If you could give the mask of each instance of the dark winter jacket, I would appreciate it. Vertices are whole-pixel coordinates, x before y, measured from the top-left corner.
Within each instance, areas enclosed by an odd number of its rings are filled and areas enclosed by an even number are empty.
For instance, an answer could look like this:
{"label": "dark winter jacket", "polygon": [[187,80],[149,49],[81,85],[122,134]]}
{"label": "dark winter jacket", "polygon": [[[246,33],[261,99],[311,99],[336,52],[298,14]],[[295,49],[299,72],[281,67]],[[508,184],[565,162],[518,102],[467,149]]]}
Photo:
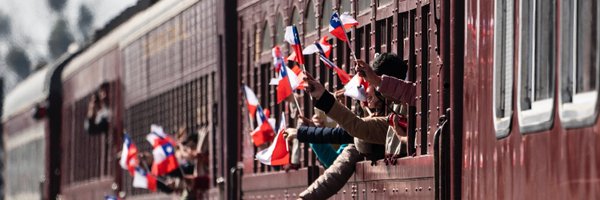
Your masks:
{"label": "dark winter jacket", "polygon": [[299,126],[297,133],[297,138],[300,142],[304,143],[327,144],[344,144],[353,143],[353,137],[349,134],[342,128],[313,127],[305,126]]}

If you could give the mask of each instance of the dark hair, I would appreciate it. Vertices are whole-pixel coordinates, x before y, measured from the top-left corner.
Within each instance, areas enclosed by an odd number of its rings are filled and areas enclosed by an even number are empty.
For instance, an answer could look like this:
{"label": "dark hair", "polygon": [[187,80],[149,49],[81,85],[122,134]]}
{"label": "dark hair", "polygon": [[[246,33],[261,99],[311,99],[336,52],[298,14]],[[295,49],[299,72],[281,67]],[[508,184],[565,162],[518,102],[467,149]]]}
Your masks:
{"label": "dark hair", "polygon": [[399,56],[393,53],[383,53],[377,57],[374,61],[372,67],[376,74],[380,76],[384,74],[390,76],[400,79],[405,79],[408,66],[406,64]]}
{"label": "dark hair", "polygon": [[110,88],[110,83],[106,82],[104,82],[99,86],[99,90],[104,90],[108,92],[108,91]]}
{"label": "dark hair", "polygon": [[198,134],[196,133],[187,133],[189,134],[184,134],[186,135],[182,141],[182,144],[188,146],[195,147],[197,144],[198,138]]}

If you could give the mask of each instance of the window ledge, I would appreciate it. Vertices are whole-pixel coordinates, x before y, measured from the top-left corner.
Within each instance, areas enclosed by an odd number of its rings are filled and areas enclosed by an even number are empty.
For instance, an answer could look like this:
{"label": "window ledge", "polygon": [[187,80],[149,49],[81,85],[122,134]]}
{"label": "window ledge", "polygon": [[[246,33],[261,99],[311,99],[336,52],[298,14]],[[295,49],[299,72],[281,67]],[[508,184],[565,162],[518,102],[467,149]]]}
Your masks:
{"label": "window ledge", "polygon": [[519,118],[520,132],[523,134],[541,131],[549,129],[552,125],[553,110],[553,106],[554,98],[549,98],[551,99],[547,99],[533,102],[530,110],[526,110],[524,111],[519,108],[521,110],[519,113]]}
{"label": "window ledge", "polygon": [[511,115],[508,116],[510,117],[497,118],[496,116],[494,119],[494,125],[496,136],[496,138],[500,139],[503,138],[507,137],[510,131],[511,117],[510,118]]}
{"label": "window ledge", "polygon": [[560,105],[559,111],[562,126],[565,128],[576,128],[586,126],[593,125],[596,120],[598,113],[596,107],[597,105],[598,93],[596,90],[591,92],[580,93],[573,96],[573,102],[564,103]]}

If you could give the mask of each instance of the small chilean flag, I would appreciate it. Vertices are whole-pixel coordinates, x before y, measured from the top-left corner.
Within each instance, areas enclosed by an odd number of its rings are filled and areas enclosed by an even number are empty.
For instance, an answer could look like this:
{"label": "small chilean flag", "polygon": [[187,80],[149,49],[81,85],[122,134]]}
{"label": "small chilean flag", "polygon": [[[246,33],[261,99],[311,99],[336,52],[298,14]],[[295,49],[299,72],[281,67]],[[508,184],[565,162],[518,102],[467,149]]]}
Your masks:
{"label": "small chilean flag", "polygon": [[305,48],[304,47],[303,54],[306,55],[310,55],[316,53],[323,53],[328,59],[331,52],[332,45],[327,42],[327,36],[323,36],[323,37],[320,41],[313,44],[309,45]]}
{"label": "small chilean flag", "polygon": [[246,86],[248,85],[244,85],[244,92],[246,99],[247,107],[251,118],[254,118],[256,110],[259,105],[259,101],[257,97],[250,87]]}
{"label": "small chilean flag", "polygon": [[175,156],[175,150],[174,145],[169,142],[164,141],[161,145],[154,147],[152,152],[154,160],[152,167],[152,174],[157,176],[161,176],[169,173],[175,170],[180,166]]}
{"label": "small chilean flag", "polygon": [[170,143],[174,146],[176,144],[175,140],[168,136],[164,131],[162,127],[154,124],[152,124],[150,130],[151,128],[151,132],[146,136],[146,140],[153,146],[151,147],[156,147],[161,145],[165,143]]}
{"label": "small chilean flag", "polygon": [[[289,67],[285,67],[287,71],[287,75],[290,81],[290,84],[293,89],[303,89],[302,83],[305,76],[304,72],[296,65],[294,69],[290,69]],[[281,79],[281,72],[277,72],[278,74],[276,78],[272,78],[269,83],[269,85],[273,85],[275,86],[279,85],[279,83]]]}
{"label": "small chilean flag", "polygon": [[336,73],[338,77],[343,84],[347,84],[351,79],[350,75],[345,72],[344,70],[339,67],[334,63],[328,59],[322,54],[320,54],[319,57],[320,60],[328,67],[334,70]]}
{"label": "small chilean flag", "polygon": [[252,132],[251,133],[252,140],[255,146],[258,147],[272,140],[273,139],[274,131],[271,124],[265,115],[261,106],[259,105],[257,108],[257,113],[258,117],[257,121],[259,122],[259,126]]}
{"label": "small chilean flag", "polygon": [[273,64],[276,72],[280,72],[278,71],[280,70],[282,65],[281,63],[286,61],[278,58],[282,57],[281,48],[280,50],[279,46],[276,46],[272,48],[272,50]]}
{"label": "small chilean flag", "polygon": [[[280,79],[277,88],[277,102],[278,104],[285,100],[288,96],[293,94],[293,89],[288,74],[288,70],[280,70]],[[286,68],[288,67],[282,66]]]}
{"label": "small chilean flag", "polygon": [[287,126],[285,120],[285,114],[286,113],[282,112],[281,120],[279,129],[277,135],[275,136],[275,140],[268,148],[261,151],[256,154],[256,159],[262,163],[268,165],[275,166],[279,166],[289,164],[289,159],[290,159],[288,146],[283,134]]}
{"label": "small chilean flag", "polygon": [[367,100],[366,91],[368,84],[365,80],[358,75],[356,75],[344,86],[345,90],[344,95],[360,101],[365,101]]}
{"label": "small chilean flag", "polygon": [[343,41],[347,41],[348,39],[346,34],[345,29],[358,25],[358,22],[349,15],[350,14],[345,13],[340,17],[336,11],[332,15],[330,20],[329,31],[332,35],[339,39]]}
{"label": "small chilean flag", "polygon": [[[331,53],[332,46],[328,41],[327,42],[328,38],[327,36],[323,36],[320,40],[318,44],[320,44],[323,49],[326,56],[327,57],[329,58]],[[318,51],[314,45],[310,45],[306,47],[302,52],[305,55],[309,55],[318,52]],[[294,51],[285,59],[288,61],[298,62],[297,57],[295,52]]]}
{"label": "small chilean flag", "polygon": [[310,45],[305,49],[304,49],[303,53],[307,55],[317,53],[319,53],[319,59],[329,68],[334,70],[343,84],[345,84],[349,82],[351,78],[344,70],[340,68],[331,61],[328,58],[327,54],[330,52],[331,46],[326,40],[328,38],[324,37],[325,41],[321,41],[321,42]]}
{"label": "small chilean flag", "polygon": [[[324,49],[324,53],[328,59],[330,57],[332,46],[328,41],[328,36],[324,36],[320,39],[319,43],[323,48]],[[330,50],[325,50],[325,49],[329,49]]]}
{"label": "small chilean flag", "polygon": [[136,146],[127,134],[125,134],[124,137],[123,149],[122,149],[120,161],[119,163],[122,168],[127,170],[133,175],[134,170],[137,165],[138,165],[138,161],[137,156],[138,150]]}
{"label": "small chilean flag", "polygon": [[301,43],[299,38],[297,29],[295,25],[291,26],[287,26],[286,29],[284,37],[285,41],[287,41],[291,46],[294,51],[296,56],[295,59],[299,64],[304,64],[304,60],[302,54],[302,50]]}
{"label": "small chilean flag", "polygon": [[339,16],[340,19],[344,27],[344,29],[348,30],[354,26],[355,26],[359,25],[358,21],[357,21],[347,12],[345,12]]}
{"label": "small chilean flag", "polygon": [[155,178],[149,174],[143,169],[140,167],[136,167],[133,176],[133,184],[132,182],[133,187],[147,189],[152,191],[156,191],[157,186],[157,182]]}

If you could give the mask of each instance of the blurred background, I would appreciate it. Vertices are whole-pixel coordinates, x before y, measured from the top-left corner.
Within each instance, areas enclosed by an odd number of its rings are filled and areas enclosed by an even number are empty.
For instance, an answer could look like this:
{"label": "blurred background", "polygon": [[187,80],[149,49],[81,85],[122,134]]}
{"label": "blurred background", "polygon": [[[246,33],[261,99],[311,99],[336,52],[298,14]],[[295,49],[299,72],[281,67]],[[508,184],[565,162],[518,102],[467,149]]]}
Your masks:
{"label": "blurred background", "polygon": [[5,83],[3,90],[6,95],[21,80],[34,71],[59,57],[65,52],[72,43],[84,44],[93,39],[96,30],[100,29],[112,19],[125,9],[135,4],[137,0],[104,0],[100,1],[94,0],[0,0],[0,38],[0,80]]}

